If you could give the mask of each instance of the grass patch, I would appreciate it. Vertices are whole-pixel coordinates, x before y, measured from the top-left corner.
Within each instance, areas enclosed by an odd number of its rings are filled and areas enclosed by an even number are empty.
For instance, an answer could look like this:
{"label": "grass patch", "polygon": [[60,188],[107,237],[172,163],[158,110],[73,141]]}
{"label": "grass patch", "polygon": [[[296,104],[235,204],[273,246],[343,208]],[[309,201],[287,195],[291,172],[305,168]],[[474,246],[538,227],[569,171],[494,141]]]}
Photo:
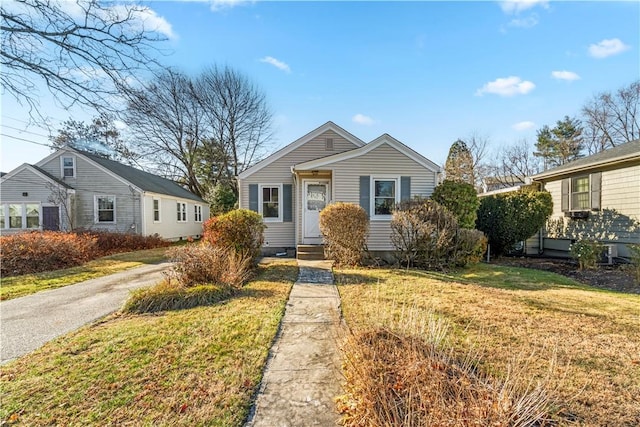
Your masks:
{"label": "grass patch", "polygon": [[126,313],[151,313],[169,310],[176,310],[185,309],[214,304],[230,297],[234,292],[233,288],[227,286],[211,285],[202,285],[190,287],[184,287],[173,283],[168,280],[165,280],[149,288],[144,288],[133,291],[123,307],[122,311]]}
{"label": "grass patch", "polygon": [[432,313],[451,324],[451,346],[458,355],[468,354],[470,346],[480,351],[478,370],[505,379],[515,359],[528,360],[521,376],[533,381],[547,379],[550,365],[555,362],[555,372],[549,383],[560,403],[553,417],[558,424],[637,426],[640,416],[640,297],[594,289],[553,273],[517,268],[481,265],[451,273],[443,274],[414,271],[375,269],[339,270],[335,272],[340,291],[345,318],[353,329],[363,330],[385,327],[389,319],[398,319],[408,307],[416,307],[419,311]]}
{"label": "grass patch", "polygon": [[52,342],[32,353],[0,368],[1,420],[27,425],[191,425],[240,426],[246,418],[253,395],[260,382],[263,367],[283,313],[286,299],[297,274],[296,262],[290,261],[260,267],[258,276],[228,301],[214,305],[153,315],[115,315]]}
{"label": "grass patch", "polygon": [[0,300],[6,300],[28,295],[44,290],[57,288],[104,276],[145,264],[153,264],[166,260],[167,247],[116,254],[96,259],[80,266],[60,270],[10,277],[1,278],[0,295]]}

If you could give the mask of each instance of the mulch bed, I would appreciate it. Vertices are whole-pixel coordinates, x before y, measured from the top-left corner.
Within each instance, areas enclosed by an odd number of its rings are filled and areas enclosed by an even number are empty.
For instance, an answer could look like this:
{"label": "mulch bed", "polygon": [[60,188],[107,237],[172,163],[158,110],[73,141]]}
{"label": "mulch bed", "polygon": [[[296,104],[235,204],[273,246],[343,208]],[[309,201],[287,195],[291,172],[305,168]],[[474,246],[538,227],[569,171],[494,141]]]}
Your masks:
{"label": "mulch bed", "polygon": [[502,265],[537,269],[549,271],[569,277],[587,285],[603,289],[611,290],[628,293],[640,294],[640,285],[635,280],[633,271],[630,265],[620,264],[611,266],[605,265],[601,265],[597,269],[580,271],[576,262],[571,260],[544,258],[522,257],[500,257],[491,262]]}

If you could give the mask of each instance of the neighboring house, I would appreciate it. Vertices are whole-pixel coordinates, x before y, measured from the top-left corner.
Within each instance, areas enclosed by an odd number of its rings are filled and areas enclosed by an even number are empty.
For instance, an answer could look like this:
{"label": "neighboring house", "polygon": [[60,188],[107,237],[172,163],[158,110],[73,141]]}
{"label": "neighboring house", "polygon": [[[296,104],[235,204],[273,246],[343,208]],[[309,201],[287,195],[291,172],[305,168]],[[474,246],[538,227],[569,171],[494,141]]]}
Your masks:
{"label": "neighboring house", "polygon": [[157,234],[166,239],[178,240],[202,235],[202,224],[209,216],[209,207],[206,202],[174,182],[114,161],[89,153],[69,148],[62,148],[34,165],[25,164],[2,176],[0,198],[0,228],[3,234],[31,230],[60,230],[83,229],[102,230],[150,235]]}
{"label": "neighboring house", "polygon": [[640,139],[568,163],[532,176],[532,181],[542,184],[542,188],[552,193],[554,207],[552,217],[547,228],[543,244],[544,252],[550,255],[566,254],[572,241],[586,239],[599,241],[608,244],[611,257],[621,256],[625,257],[629,256],[625,243],[640,243]]}
{"label": "neighboring house", "polygon": [[271,155],[238,175],[239,207],[254,210],[262,215],[266,226],[263,252],[270,253],[291,249],[301,245],[318,245],[323,242],[319,227],[319,213],[328,204],[334,202],[347,202],[362,205],[370,219],[370,229],[367,245],[371,252],[386,252],[394,249],[390,240],[391,209],[398,202],[416,196],[429,197],[437,184],[440,167],[386,133],[367,144],[332,122],[328,122]]}
{"label": "neighboring house", "polygon": [[481,193],[490,193],[495,192],[501,190],[506,190],[505,192],[511,191],[515,187],[525,184],[526,183],[516,176],[490,176],[482,179],[481,188]]}

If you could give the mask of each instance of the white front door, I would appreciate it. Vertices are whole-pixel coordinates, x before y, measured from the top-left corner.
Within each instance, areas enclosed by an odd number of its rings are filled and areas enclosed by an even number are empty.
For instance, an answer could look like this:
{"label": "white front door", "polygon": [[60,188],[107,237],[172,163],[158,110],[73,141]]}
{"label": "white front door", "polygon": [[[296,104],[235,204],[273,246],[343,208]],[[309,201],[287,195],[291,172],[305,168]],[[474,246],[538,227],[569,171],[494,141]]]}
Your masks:
{"label": "white front door", "polygon": [[310,244],[317,243],[321,243],[321,234],[319,224],[319,214],[326,206],[330,198],[328,181],[305,181],[304,182],[303,209],[303,231],[305,242]]}

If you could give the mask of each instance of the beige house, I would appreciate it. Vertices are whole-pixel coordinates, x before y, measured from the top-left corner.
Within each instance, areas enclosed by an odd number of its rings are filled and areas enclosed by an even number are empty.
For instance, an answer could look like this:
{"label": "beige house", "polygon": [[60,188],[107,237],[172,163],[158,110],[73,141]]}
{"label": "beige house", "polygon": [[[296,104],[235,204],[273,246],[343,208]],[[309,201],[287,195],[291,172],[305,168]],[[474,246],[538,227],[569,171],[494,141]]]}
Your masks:
{"label": "beige house", "polygon": [[390,241],[391,210],[396,202],[416,196],[429,197],[438,182],[439,166],[387,134],[380,136],[367,144],[332,122],[328,122],[266,158],[238,176],[240,207],[253,210],[261,214],[267,227],[263,251],[268,254],[297,248],[299,253],[323,242],[319,227],[319,213],[327,204],[338,201],[358,204],[364,208],[370,219],[370,231],[367,244],[370,252],[386,252],[394,249]]}
{"label": "beige house", "polygon": [[544,252],[549,255],[560,255],[567,252],[572,241],[587,239],[600,241],[608,245],[610,258],[629,256],[625,243],[640,243],[640,140],[636,140],[537,174],[531,177],[533,183],[539,183],[543,189],[551,193],[554,206],[552,217],[545,231],[542,244]]}
{"label": "beige house", "polygon": [[103,157],[70,148],[59,149],[34,165],[24,164],[1,177],[0,186],[0,227],[2,234],[36,230],[56,230],[89,229],[152,235],[157,234],[166,239],[177,240],[200,236],[202,232],[202,222],[209,218],[209,207],[206,202],[174,182]]}

